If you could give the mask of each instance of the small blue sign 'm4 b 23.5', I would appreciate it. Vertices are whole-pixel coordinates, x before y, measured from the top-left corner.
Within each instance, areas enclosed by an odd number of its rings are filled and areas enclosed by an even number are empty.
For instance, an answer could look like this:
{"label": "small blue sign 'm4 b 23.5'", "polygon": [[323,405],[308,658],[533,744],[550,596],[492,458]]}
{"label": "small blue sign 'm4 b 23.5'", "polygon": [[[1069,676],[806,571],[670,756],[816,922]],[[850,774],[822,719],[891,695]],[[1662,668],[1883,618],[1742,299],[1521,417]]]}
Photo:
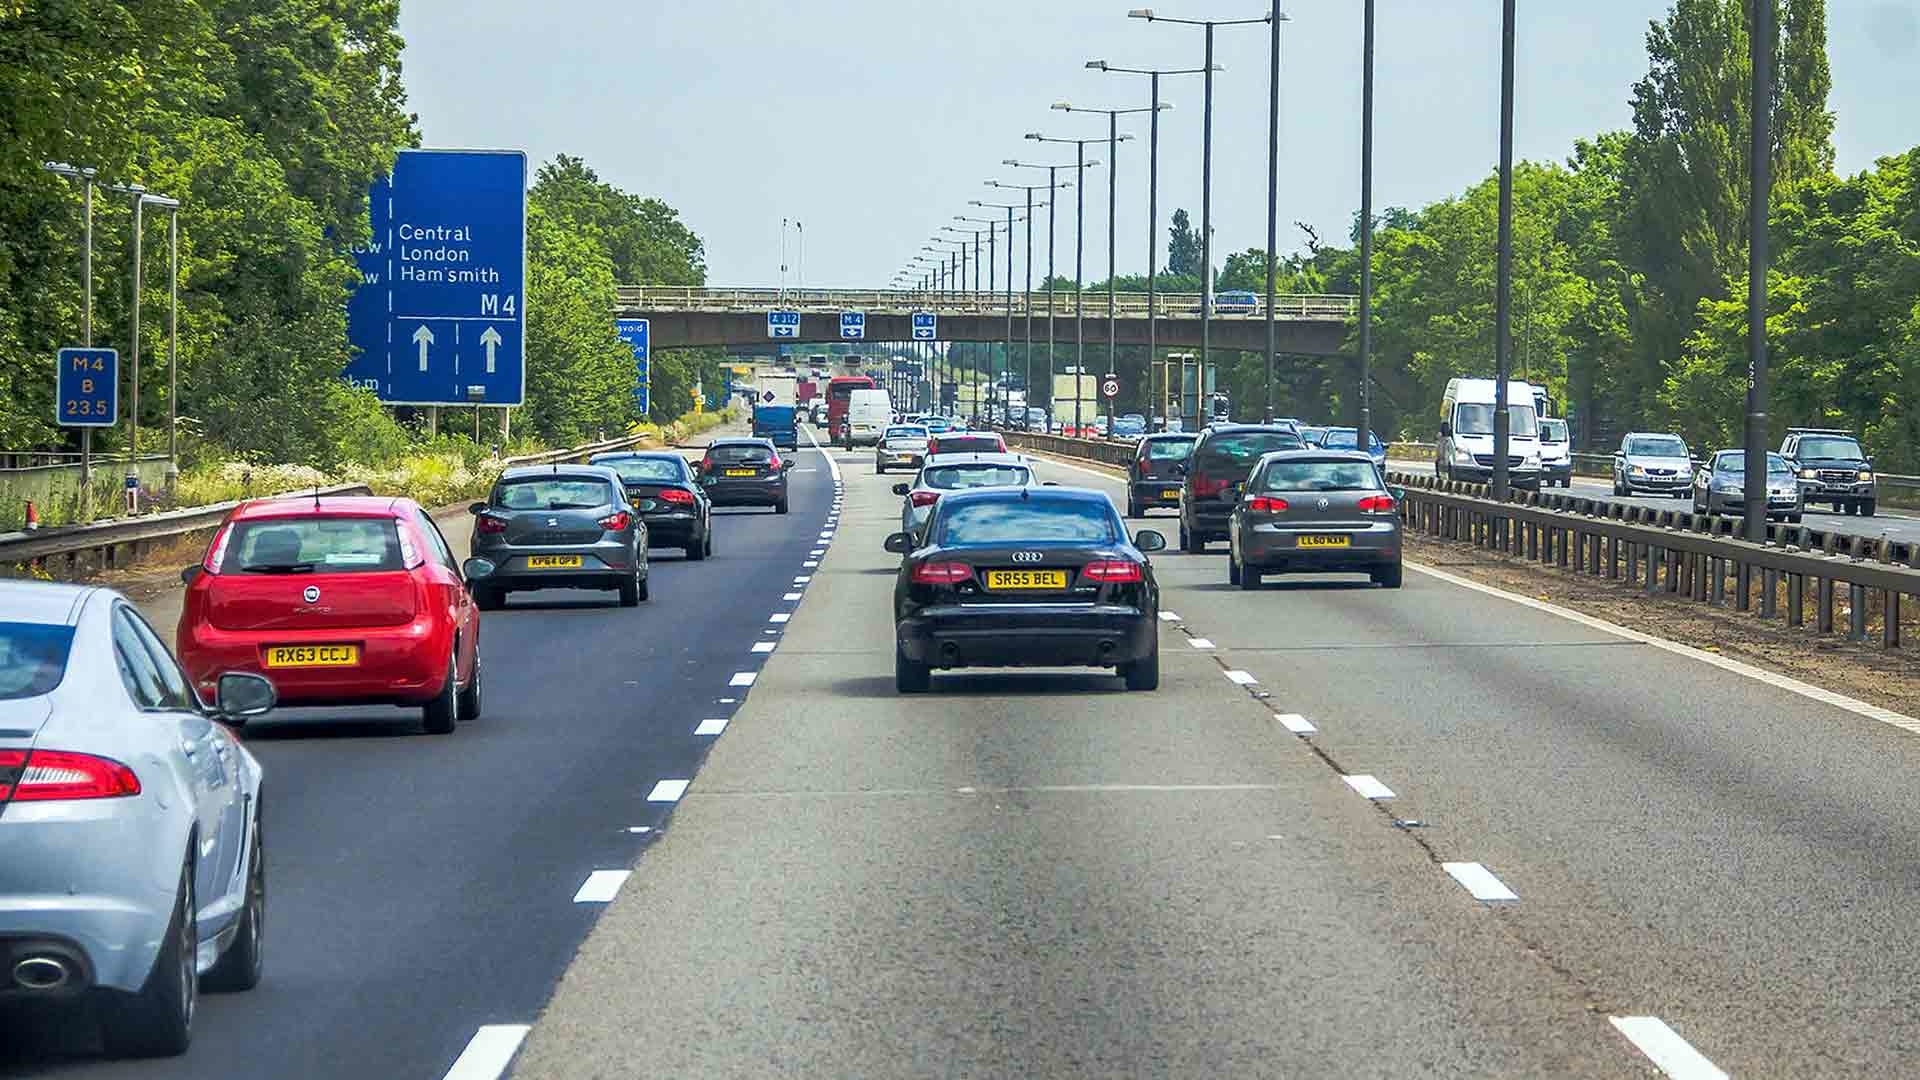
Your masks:
{"label": "small blue sign 'm4 b 23.5'", "polygon": [[60,426],[94,427],[111,427],[117,423],[118,355],[114,349],[74,347],[58,350],[56,421]]}

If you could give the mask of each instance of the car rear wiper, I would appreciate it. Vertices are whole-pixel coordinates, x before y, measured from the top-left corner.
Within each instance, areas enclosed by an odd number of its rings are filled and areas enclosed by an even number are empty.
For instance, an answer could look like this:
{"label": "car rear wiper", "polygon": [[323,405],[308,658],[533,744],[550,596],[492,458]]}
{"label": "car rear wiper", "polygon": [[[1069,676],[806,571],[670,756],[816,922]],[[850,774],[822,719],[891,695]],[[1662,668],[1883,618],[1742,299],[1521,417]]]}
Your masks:
{"label": "car rear wiper", "polygon": [[314,571],[318,568],[318,564],[314,562],[257,564],[241,567],[242,572],[251,573],[309,573]]}
{"label": "car rear wiper", "polygon": [[567,510],[590,509],[596,508],[599,504],[586,504],[557,502],[548,504],[547,510]]}

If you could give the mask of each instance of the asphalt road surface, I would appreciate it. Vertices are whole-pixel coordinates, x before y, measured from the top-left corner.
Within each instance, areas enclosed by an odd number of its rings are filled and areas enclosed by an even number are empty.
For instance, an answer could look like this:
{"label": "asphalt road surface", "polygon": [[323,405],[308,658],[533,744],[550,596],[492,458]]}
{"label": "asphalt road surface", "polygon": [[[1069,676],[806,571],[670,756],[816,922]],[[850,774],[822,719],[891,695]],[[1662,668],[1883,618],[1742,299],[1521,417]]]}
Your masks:
{"label": "asphalt road surface", "polygon": [[[652,603],[624,612],[590,596],[514,608],[487,621],[488,716],[439,740],[397,715],[288,716],[248,730],[268,769],[272,900],[267,980],[252,994],[208,999],[194,1050],[176,1062],[100,1062],[79,1024],[0,1016],[0,1076],[303,1077],[960,1076],[1888,1076],[1920,1073],[1920,814],[1908,779],[1920,771],[1920,724],[1631,636],[1417,567],[1399,591],[1338,577],[1276,578],[1258,593],[1228,588],[1222,552],[1154,557],[1163,592],[1162,689],[1130,695],[1112,675],[1076,671],[936,674],[931,696],[902,698],[892,690],[890,600],[896,559],[881,550],[899,506],[865,452],[838,454],[845,509],[824,455],[802,451],[791,515],[725,513],[714,563],[658,562]],[[1046,462],[1045,478],[1121,491],[1106,475]],[[1135,523],[1173,533],[1170,515]]]}

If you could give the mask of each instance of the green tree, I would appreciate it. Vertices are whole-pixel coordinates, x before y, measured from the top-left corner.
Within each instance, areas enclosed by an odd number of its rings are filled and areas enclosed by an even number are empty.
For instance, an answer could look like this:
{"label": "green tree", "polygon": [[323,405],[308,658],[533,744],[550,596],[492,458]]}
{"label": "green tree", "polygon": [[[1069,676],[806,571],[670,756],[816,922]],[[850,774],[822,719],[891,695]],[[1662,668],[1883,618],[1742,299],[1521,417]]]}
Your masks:
{"label": "green tree", "polygon": [[1175,209],[1172,216],[1172,225],[1169,242],[1166,269],[1169,274],[1187,276],[1197,279],[1200,272],[1200,243],[1196,231],[1192,228],[1188,212],[1184,209]]}

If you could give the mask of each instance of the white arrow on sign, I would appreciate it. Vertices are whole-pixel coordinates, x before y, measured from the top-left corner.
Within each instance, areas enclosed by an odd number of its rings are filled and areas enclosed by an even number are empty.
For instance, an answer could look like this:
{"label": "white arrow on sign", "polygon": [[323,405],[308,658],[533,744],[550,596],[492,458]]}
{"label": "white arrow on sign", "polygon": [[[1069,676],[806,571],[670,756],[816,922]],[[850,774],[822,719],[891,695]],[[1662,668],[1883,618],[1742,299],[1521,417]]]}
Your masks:
{"label": "white arrow on sign", "polygon": [[422,373],[428,370],[428,346],[436,342],[433,334],[425,324],[421,324],[412,335],[412,339],[418,347],[418,361],[419,369]]}
{"label": "white arrow on sign", "polygon": [[479,338],[486,351],[486,371],[494,374],[496,370],[495,357],[495,350],[502,342],[502,338],[494,327],[488,325]]}

